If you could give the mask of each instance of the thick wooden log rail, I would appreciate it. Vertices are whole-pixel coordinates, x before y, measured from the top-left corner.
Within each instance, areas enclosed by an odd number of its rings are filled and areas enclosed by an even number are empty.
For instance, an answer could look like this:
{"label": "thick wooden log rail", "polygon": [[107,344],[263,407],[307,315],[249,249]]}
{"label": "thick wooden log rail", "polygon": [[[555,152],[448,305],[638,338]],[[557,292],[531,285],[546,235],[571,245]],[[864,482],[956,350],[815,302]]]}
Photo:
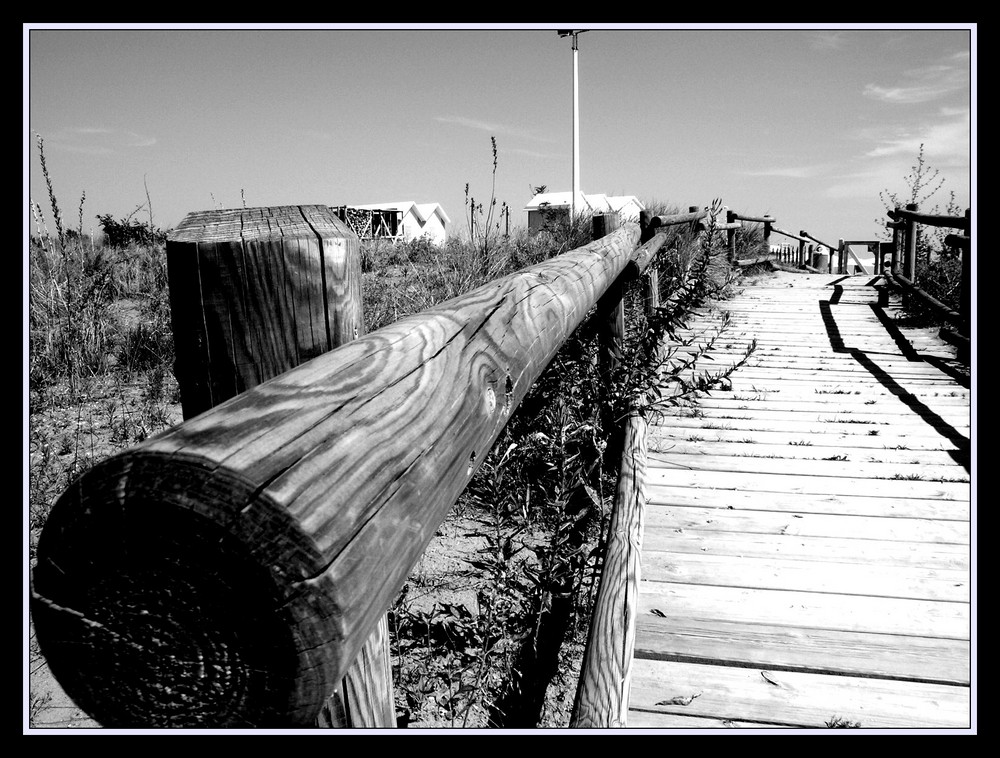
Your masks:
{"label": "thick wooden log rail", "polygon": [[109,727],[213,727],[310,726],[400,588],[409,572],[522,398],[568,337],[628,266],[639,244],[639,226],[630,223],[605,238],[492,283],[320,355],[94,467],[68,489],[54,507],[40,542],[33,584],[33,616],[42,650],[66,692],[98,721]]}
{"label": "thick wooden log rail", "polygon": [[[56,503],[40,539],[30,606],[42,653],[67,693],[102,726],[126,728],[306,727],[343,724],[343,714],[329,713],[337,689],[368,686],[342,681],[353,663],[380,657],[386,611],[426,546],[534,381],[595,306],[611,361],[623,333],[620,301],[626,280],[643,276],[647,309],[659,306],[653,261],[673,224],[703,232],[708,209],[691,208],[687,214],[642,217],[639,224],[595,223],[595,242],[496,281],[365,336],[348,327],[338,348],[331,339],[339,317],[329,316],[327,301],[307,312],[261,289],[240,301],[266,335],[269,322],[297,327],[248,344],[181,313],[174,326],[194,337],[188,367],[218,363],[219,351],[202,350],[209,337],[226,346],[223,368],[238,373],[253,349],[281,368],[247,377],[248,389],[228,398],[211,387],[203,413],[185,405],[185,422],[99,464],[76,480]],[[638,404],[624,426],[619,480],[607,549],[571,725],[597,728],[627,726],[637,711],[654,727],[664,703],[649,704],[651,668],[643,663],[637,700],[634,671],[637,626],[649,625],[649,601],[639,597],[647,488],[647,428]],[[323,207],[300,206],[320,250],[332,250],[318,268],[303,257],[299,233],[265,234],[266,223],[244,233],[254,245],[233,245],[230,239],[180,240],[213,263],[217,279],[238,271],[247,258],[296,260],[297,280],[285,280],[284,296],[333,286],[348,294],[353,286],[338,227],[315,223]],[[810,272],[811,235],[783,232],[772,218],[729,213],[722,228],[731,237],[744,220],[800,241],[796,262],[775,254],[733,263],[788,262]],[[917,218],[901,212],[894,222],[893,262],[909,263]],[[968,251],[971,232],[967,216],[953,244]],[[699,693],[681,693],[667,709],[681,712]],[[222,316],[237,303],[202,304],[202,312]],[[801,367],[794,365],[788,378],[797,386]],[[895,285],[913,282],[892,272]],[[661,720],[682,726],[683,715]],[[296,350],[276,349],[282,339]],[[684,614],[668,608],[675,622]]]}

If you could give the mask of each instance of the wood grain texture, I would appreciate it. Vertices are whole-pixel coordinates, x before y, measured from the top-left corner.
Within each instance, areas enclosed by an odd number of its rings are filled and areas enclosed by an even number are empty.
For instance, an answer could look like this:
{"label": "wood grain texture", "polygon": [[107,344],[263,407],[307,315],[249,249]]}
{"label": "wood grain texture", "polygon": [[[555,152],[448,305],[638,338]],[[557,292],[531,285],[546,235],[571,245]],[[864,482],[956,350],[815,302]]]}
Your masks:
{"label": "wood grain texture", "polygon": [[833,678],[819,674],[785,671],[769,671],[760,667],[713,667],[692,663],[640,659],[636,661],[629,724],[642,720],[642,714],[677,714],[682,716],[756,723],[760,727],[790,727],[823,729],[836,718],[858,724],[863,729],[927,729],[966,728],[970,725],[969,688],[937,684],[849,677]]}
{"label": "wood grain texture", "polygon": [[650,429],[640,591],[628,723],[631,728],[724,728],[730,726],[824,728],[840,718],[868,729],[968,729],[973,722],[975,625],[971,576],[975,470],[970,465],[970,395],[967,375],[956,367],[956,351],[931,332],[898,328],[892,315],[899,312],[864,278],[778,273],[714,309],[705,307],[676,338],[692,341],[680,349],[687,356],[729,315],[729,324],[702,368],[715,370],[740,356],[746,340],[757,339],[757,350],[725,387],[664,413]]}
{"label": "wood grain texture", "polygon": [[177,357],[176,369],[186,419],[358,336],[363,328],[361,295],[360,244],[356,236],[326,206],[282,206],[199,212],[188,215],[168,237],[167,254],[173,328]]}
{"label": "wood grain texture", "polygon": [[[394,597],[411,569],[524,395],[566,340],[628,264],[638,243],[639,229],[630,223],[609,237],[494,282],[322,354],[94,467],[61,497],[39,542],[33,615],[42,649],[68,693],[104,725],[160,726],[310,725]],[[160,640],[142,659],[80,672],[88,660],[113,661],[135,649],[130,641],[140,620],[142,633]],[[227,551],[207,547],[190,556],[187,542],[159,527],[174,520]],[[151,567],[169,580],[163,593],[145,594],[139,580]],[[261,629],[257,643],[245,650],[237,629]],[[180,672],[184,671],[184,698],[164,693]],[[123,583],[137,590],[130,594],[90,589]],[[214,661],[216,676],[205,678],[201,661]]]}
{"label": "wood grain texture", "polygon": [[611,519],[600,584],[590,625],[587,645],[570,723],[571,728],[613,728],[626,726],[636,615],[645,497],[644,485],[646,424],[641,415],[633,414],[626,419],[623,450],[615,500],[615,508]]}

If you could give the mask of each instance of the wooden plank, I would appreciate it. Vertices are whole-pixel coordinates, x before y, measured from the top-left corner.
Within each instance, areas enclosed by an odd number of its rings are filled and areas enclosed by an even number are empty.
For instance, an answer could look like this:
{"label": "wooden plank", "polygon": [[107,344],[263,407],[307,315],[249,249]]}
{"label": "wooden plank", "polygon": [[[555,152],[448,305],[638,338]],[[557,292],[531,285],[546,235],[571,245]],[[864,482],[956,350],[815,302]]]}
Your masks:
{"label": "wooden plank", "polygon": [[747,623],[796,626],[878,634],[911,634],[960,640],[970,640],[970,611],[968,603],[791,591],[644,581],[639,600],[639,618],[662,613],[699,619],[738,620]]}
{"label": "wooden plank", "polygon": [[970,495],[970,485],[961,483],[899,480],[875,480],[850,477],[836,478],[763,474],[757,475],[738,472],[713,472],[709,480],[699,473],[682,469],[668,470],[651,466],[647,473],[647,482],[651,485],[663,484],[677,486],[700,486],[718,491],[720,497],[724,497],[724,490],[734,490],[787,493],[809,493],[819,495],[848,495],[862,493],[873,496],[931,498],[945,500],[968,500]]}
{"label": "wooden plank", "polygon": [[720,503],[718,492],[710,489],[659,484],[646,486],[650,504],[715,509],[722,507],[738,510],[759,510],[781,512],[841,514],[846,515],[875,516],[882,518],[908,518],[968,521],[970,516],[970,502],[965,501],[913,498],[871,497],[860,493],[845,495],[788,494],[726,491],[724,504]]}
{"label": "wooden plank", "polygon": [[697,509],[658,505],[648,509],[646,524],[652,528],[713,530],[765,534],[781,534],[797,536],[840,537],[863,539],[960,544],[969,544],[970,524],[964,521],[853,516],[839,514],[791,513],[756,511],[739,511],[722,507],[715,510]]}
{"label": "wooden plank", "polygon": [[821,554],[826,561],[852,563],[867,562],[890,566],[924,566],[931,568],[969,570],[971,558],[969,546],[951,543],[935,544],[924,541],[909,542],[755,533],[731,532],[714,530],[688,529],[680,533],[673,527],[651,526],[647,524],[644,534],[644,550],[682,552],[721,555],[810,560]]}
{"label": "wooden plank", "polygon": [[700,585],[716,585],[722,582],[747,588],[784,590],[960,602],[968,602],[970,598],[969,576],[967,571],[960,569],[933,569],[917,566],[882,566],[869,563],[855,564],[822,560],[821,556],[809,561],[773,557],[721,556],[648,550],[643,553],[642,576],[644,581],[682,583]]}
{"label": "wooden plank", "polygon": [[859,724],[861,729],[965,729],[971,725],[970,688],[912,682],[791,672],[769,672],[754,668],[726,667],[664,661],[636,660],[633,681],[633,698],[630,704],[629,723],[633,723],[633,712],[640,711],[759,723],[763,726],[777,725],[821,729],[837,718]]}
{"label": "wooden plank", "polygon": [[760,724],[743,721],[712,718],[704,718],[679,714],[650,712],[633,710],[628,713],[628,728],[638,730],[669,730],[687,734],[723,729],[731,729],[752,730],[756,733],[781,733],[791,727],[770,725],[762,728]]}
{"label": "wooden plank", "polygon": [[[680,455],[655,451],[650,452],[650,466],[669,470],[679,468],[695,471],[713,472],[717,471],[821,477],[841,477],[848,475],[854,478],[867,479],[969,482],[969,474],[954,462],[941,465],[905,461],[888,463],[844,460],[840,459],[850,449],[844,446],[834,460],[788,458],[762,454],[754,455],[749,451],[742,455],[721,455],[711,453],[707,450],[698,455]],[[754,450],[760,450],[755,446],[747,446]]]}
{"label": "wooden plank", "polygon": [[[937,450],[906,450],[866,447],[858,448],[839,445],[815,445],[809,446],[751,442],[696,442],[679,439],[666,442],[658,435],[651,440],[650,449],[656,453],[692,457],[688,465],[697,467],[699,458],[721,456],[733,458],[762,458],[766,459],[826,461],[841,460],[846,464],[863,463],[932,466],[961,466],[956,461],[955,451]],[[959,476],[965,471],[961,468],[952,475]],[[682,458],[677,463],[685,463]]]}
{"label": "wooden plank", "polygon": [[748,623],[739,620],[695,619],[675,615],[644,615],[638,619],[636,657],[643,659],[762,668],[773,671],[794,671],[916,681],[931,683],[968,686],[970,682],[971,645],[968,640],[941,639],[913,634],[881,634],[802,627]]}
{"label": "wooden plank", "polygon": [[894,435],[888,434],[870,435],[860,435],[852,428],[853,434],[839,433],[835,430],[829,430],[827,434],[814,437],[804,434],[802,427],[785,430],[756,429],[751,427],[742,429],[724,428],[720,425],[715,428],[689,426],[679,427],[651,427],[651,435],[663,442],[651,444],[651,449],[660,449],[656,445],[669,445],[671,440],[722,442],[753,443],[802,447],[842,446],[850,442],[850,447],[861,451],[869,449],[876,450],[892,449],[905,450],[956,450],[955,445],[945,437],[938,435]]}
{"label": "wooden plank", "polygon": [[[754,394],[730,396],[732,393],[705,395],[692,402],[690,406],[702,409],[758,409],[796,411],[822,411],[827,408],[863,409],[867,412],[896,414],[910,409],[899,396],[891,395],[876,399],[860,388],[837,393],[813,393],[812,397],[771,397],[766,394]],[[958,415],[971,413],[969,397],[939,397],[922,401],[938,413],[946,412]]]}
{"label": "wooden plank", "polygon": [[847,435],[851,437],[880,437],[884,440],[888,438],[900,438],[935,439],[941,436],[944,445],[948,440],[968,439],[969,429],[966,424],[946,424],[932,425],[921,419],[913,420],[912,415],[891,424],[854,424],[847,422],[832,422],[793,420],[758,422],[751,418],[703,419],[670,416],[668,424],[675,429],[700,429],[708,431],[729,430],[741,430],[753,432],[795,432],[806,435],[819,435],[818,445],[828,435]]}

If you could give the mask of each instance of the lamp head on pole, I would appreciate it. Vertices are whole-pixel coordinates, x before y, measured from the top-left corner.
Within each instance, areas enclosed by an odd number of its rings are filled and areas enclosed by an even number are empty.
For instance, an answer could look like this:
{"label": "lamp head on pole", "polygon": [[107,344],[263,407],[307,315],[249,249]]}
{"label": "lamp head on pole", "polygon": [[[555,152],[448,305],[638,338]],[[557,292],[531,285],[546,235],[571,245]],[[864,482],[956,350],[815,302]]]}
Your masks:
{"label": "lamp head on pole", "polygon": [[580,34],[585,32],[589,30],[556,30],[560,38],[564,37],[571,36],[573,45],[572,47],[573,51],[578,49],[577,37]]}

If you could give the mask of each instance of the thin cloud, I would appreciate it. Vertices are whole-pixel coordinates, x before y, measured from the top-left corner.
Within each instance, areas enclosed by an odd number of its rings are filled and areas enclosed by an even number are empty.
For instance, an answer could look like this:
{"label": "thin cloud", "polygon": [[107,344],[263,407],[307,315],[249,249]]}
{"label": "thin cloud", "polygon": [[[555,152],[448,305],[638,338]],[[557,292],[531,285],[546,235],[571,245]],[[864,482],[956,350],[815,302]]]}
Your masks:
{"label": "thin cloud", "polygon": [[847,44],[846,34],[843,32],[826,32],[813,35],[811,43],[812,50],[827,51],[843,49]]}
{"label": "thin cloud", "polygon": [[132,132],[126,132],[128,140],[128,146],[133,147],[147,147],[155,145],[157,141],[155,137],[139,135],[139,134]]}
{"label": "thin cloud", "polygon": [[925,145],[927,152],[939,156],[939,160],[968,162],[970,155],[970,114],[968,110],[943,109],[941,114],[947,117],[945,121],[932,124],[925,124],[909,130],[901,130],[894,134],[882,138],[879,143],[865,154],[867,158],[875,158],[898,155],[915,156],[921,144]]}
{"label": "thin cloud", "polygon": [[503,134],[509,136],[544,142],[551,142],[551,139],[539,137],[527,130],[496,123],[487,122],[460,116],[437,116],[433,119],[442,123],[453,124],[464,127],[489,132],[495,134]]}
{"label": "thin cloud", "polygon": [[969,89],[968,55],[964,52],[950,57],[945,63],[913,69],[902,74],[908,82],[888,86],[872,83],[867,84],[863,92],[864,96],[884,102],[898,104],[911,104],[929,102],[957,92]]}
{"label": "thin cloud", "polygon": [[809,178],[817,176],[823,173],[827,170],[827,166],[817,165],[811,166],[799,166],[777,167],[768,168],[757,171],[745,171],[740,173],[749,176],[791,178]]}

